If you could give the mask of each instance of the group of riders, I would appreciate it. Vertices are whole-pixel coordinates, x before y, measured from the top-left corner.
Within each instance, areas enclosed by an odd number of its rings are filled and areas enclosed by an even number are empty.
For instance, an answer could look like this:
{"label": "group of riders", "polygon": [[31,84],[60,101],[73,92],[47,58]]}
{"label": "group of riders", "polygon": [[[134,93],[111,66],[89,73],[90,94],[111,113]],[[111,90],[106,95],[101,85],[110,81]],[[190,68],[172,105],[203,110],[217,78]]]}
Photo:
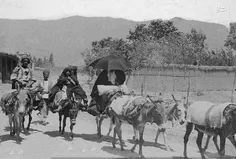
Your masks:
{"label": "group of riders", "polygon": [[42,98],[50,110],[54,113],[58,112],[63,109],[66,105],[62,99],[61,103],[57,106],[56,106],[54,101],[56,94],[64,88],[66,88],[66,93],[67,99],[71,99],[73,97],[76,102],[80,103],[83,101],[83,105],[81,104],[78,105],[80,110],[85,111],[94,116],[96,116],[100,114],[104,114],[105,108],[101,105],[102,99],[99,95],[97,85],[113,85],[120,86],[124,84],[126,79],[125,72],[118,70],[110,70],[112,71],[103,70],[98,76],[95,82],[90,95],[92,100],[88,106],[88,99],[86,93],[80,85],[77,76],[77,66],[69,66],[64,69],[61,74],[57,80],[56,84],[52,84],[52,81],[49,81],[50,72],[51,71],[47,69],[43,70],[43,80],[39,82],[34,78],[34,74],[32,70],[29,66],[31,59],[28,55],[24,55],[21,59],[19,63],[12,72],[11,76],[12,86],[12,90],[5,96],[1,98],[1,104],[3,111],[7,114],[9,113],[8,109],[12,102],[13,97],[17,94],[18,90],[26,88],[33,89],[40,86],[43,90],[36,95],[36,101],[39,101],[37,106],[35,105],[32,107],[42,107],[43,102],[39,102]]}

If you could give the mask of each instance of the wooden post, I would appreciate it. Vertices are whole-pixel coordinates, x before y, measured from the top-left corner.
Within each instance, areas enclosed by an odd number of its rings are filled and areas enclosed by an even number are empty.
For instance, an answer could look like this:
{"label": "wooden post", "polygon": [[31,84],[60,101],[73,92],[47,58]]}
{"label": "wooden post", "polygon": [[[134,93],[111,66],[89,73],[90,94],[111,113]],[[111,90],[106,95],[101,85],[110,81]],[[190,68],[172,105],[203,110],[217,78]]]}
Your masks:
{"label": "wooden post", "polygon": [[190,89],[190,70],[189,72],[188,78],[188,82],[187,95],[187,99],[186,104],[188,104],[189,97]]}
{"label": "wooden post", "polygon": [[233,96],[235,88],[236,80],[236,71],[235,73],[233,85],[231,96],[231,101],[233,104]]}
{"label": "wooden post", "polygon": [[2,80],[3,76],[2,74],[3,72],[2,73],[3,68],[2,70],[3,64],[2,57],[0,53],[0,84],[2,84],[2,82],[3,78]]}

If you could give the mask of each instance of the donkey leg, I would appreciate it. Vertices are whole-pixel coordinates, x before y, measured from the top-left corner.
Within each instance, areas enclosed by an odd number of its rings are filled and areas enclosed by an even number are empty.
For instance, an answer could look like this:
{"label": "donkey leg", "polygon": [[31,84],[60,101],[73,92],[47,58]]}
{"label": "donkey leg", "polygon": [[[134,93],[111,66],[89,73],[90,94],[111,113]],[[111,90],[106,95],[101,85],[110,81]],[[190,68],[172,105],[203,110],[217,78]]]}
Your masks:
{"label": "donkey leg", "polygon": [[100,139],[102,137],[101,130],[101,126],[104,119],[103,115],[102,117],[101,115],[98,119],[98,127],[97,131],[98,133],[97,134]]}
{"label": "donkey leg", "polygon": [[203,133],[199,131],[197,131],[198,133],[196,142],[200,152],[201,153],[201,157],[204,159],[205,159],[204,150],[203,152],[202,145],[202,141],[204,133]]}
{"label": "donkey leg", "polygon": [[59,112],[59,132],[61,132],[61,126],[62,116]]}
{"label": "donkey leg", "polygon": [[230,141],[234,146],[236,149],[236,143],[234,135],[230,136],[228,138]]}
{"label": "donkey leg", "polygon": [[158,128],[155,139],[155,143],[157,146],[157,141],[160,134],[160,132],[159,128]]}
{"label": "donkey leg", "polygon": [[24,125],[25,121],[25,117],[26,116],[22,117],[22,128],[25,133],[25,126]]}
{"label": "donkey leg", "polygon": [[61,134],[64,134],[65,133],[66,121],[67,118],[64,114],[63,121],[63,126]]}
{"label": "donkey leg", "polygon": [[187,123],[186,127],[186,131],[184,137],[184,150],[183,154],[186,159],[187,157],[187,144],[189,139],[189,135],[190,135],[193,129],[193,124],[191,123]]}
{"label": "donkey leg", "polygon": [[109,129],[107,135],[107,137],[108,135],[109,137],[112,130],[113,126],[113,121],[111,117],[110,120],[110,124]]}
{"label": "donkey leg", "polygon": [[143,158],[144,158],[142,148],[143,142],[144,144],[143,135],[145,127],[146,126],[141,126],[143,127],[139,128],[139,156]]}
{"label": "donkey leg", "polygon": [[225,145],[226,139],[223,134],[220,134],[220,156],[224,156],[225,154]]}
{"label": "donkey leg", "polygon": [[218,145],[217,138],[217,136],[213,136],[213,142],[217,150],[218,154],[220,154],[220,149]]}
{"label": "donkey leg", "polygon": [[71,136],[72,140],[74,136],[73,135],[73,126],[76,124],[72,123],[72,120],[71,122],[70,126]]}
{"label": "donkey leg", "polygon": [[[113,134],[113,141],[112,142],[113,148],[116,148],[115,143],[116,145],[116,133],[117,133],[115,128],[114,127]],[[118,124],[117,121],[116,124]]]}
{"label": "donkey leg", "polygon": [[14,136],[12,134],[12,123],[11,114],[8,114],[9,123],[10,129],[10,136]]}
{"label": "donkey leg", "polygon": [[131,152],[134,152],[136,147],[139,142],[138,135],[138,131],[136,127],[134,125],[133,127],[134,133],[135,137],[134,135],[135,139],[135,143],[133,147],[131,148]]}
{"label": "donkey leg", "polygon": [[207,150],[211,136],[209,135],[207,135],[207,137],[205,145],[203,149],[204,152]]}
{"label": "donkey leg", "polygon": [[29,122],[28,120],[27,130],[31,129],[30,128],[30,125],[32,120],[32,116],[31,113],[33,112],[30,112],[28,113],[29,117]]}
{"label": "donkey leg", "polygon": [[122,135],[121,124],[123,123],[119,122],[116,124],[116,125],[115,129],[117,130],[115,130],[118,135],[119,140],[121,149],[121,151],[124,151],[124,149],[122,141]]}
{"label": "donkey leg", "polygon": [[165,146],[167,151],[171,151],[170,150],[167,140],[167,135],[165,129],[163,132],[163,137]]}
{"label": "donkey leg", "polygon": [[101,129],[99,124],[100,122],[100,116],[98,116],[100,115],[96,116],[95,121],[96,121],[97,129],[97,135],[99,139],[101,136]]}

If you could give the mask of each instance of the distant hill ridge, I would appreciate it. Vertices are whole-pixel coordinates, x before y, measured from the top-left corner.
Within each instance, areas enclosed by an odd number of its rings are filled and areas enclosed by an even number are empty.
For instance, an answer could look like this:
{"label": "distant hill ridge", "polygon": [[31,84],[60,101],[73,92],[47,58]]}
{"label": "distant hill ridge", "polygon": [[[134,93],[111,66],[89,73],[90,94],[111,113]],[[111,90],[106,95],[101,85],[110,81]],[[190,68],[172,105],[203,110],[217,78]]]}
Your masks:
{"label": "distant hill ridge", "polygon": [[[61,66],[69,64],[82,65],[84,64],[82,57],[80,53],[86,49],[91,47],[91,42],[95,40],[99,40],[108,36],[116,38],[125,38],[130,29],[134,29],[135,25],[142,23],[148,24],[151,21],[137,22],[118,18],[100,17],[91,17],[74,16],[57,20],[16,20],[0,19],[0,50],[5,52],[14,53],[17,51],[23,51],[30,52],[39,57],[48,56],[49,53],[54,53],[55,61],[57,66]],[[192,20],[184,20],[186,19],[176,17],[171,19],[179,30],[185,33],[190,31],[193,28],[199,29],[207,35],[207,39],[206,41],[210,49],[214,49],[222,47],[228,34],[228,30],[226,26],[220,24],[204,22]]]}

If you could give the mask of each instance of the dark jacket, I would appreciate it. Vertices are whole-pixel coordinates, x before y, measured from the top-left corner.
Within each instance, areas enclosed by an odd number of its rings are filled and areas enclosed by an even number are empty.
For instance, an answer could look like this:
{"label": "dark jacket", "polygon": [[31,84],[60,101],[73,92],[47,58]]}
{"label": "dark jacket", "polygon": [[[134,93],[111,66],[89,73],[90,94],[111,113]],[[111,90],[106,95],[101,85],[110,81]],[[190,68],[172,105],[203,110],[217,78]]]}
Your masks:
{"label": "dark jacket", "polygon": [[112,84],[109,80],[108,82],[107,71],[105,70],[103,70],[99,75],[96,80],[92,89],[92,91],[90,95],[92,97],[98,97],[98,94],[97,85],[112,85]]}

